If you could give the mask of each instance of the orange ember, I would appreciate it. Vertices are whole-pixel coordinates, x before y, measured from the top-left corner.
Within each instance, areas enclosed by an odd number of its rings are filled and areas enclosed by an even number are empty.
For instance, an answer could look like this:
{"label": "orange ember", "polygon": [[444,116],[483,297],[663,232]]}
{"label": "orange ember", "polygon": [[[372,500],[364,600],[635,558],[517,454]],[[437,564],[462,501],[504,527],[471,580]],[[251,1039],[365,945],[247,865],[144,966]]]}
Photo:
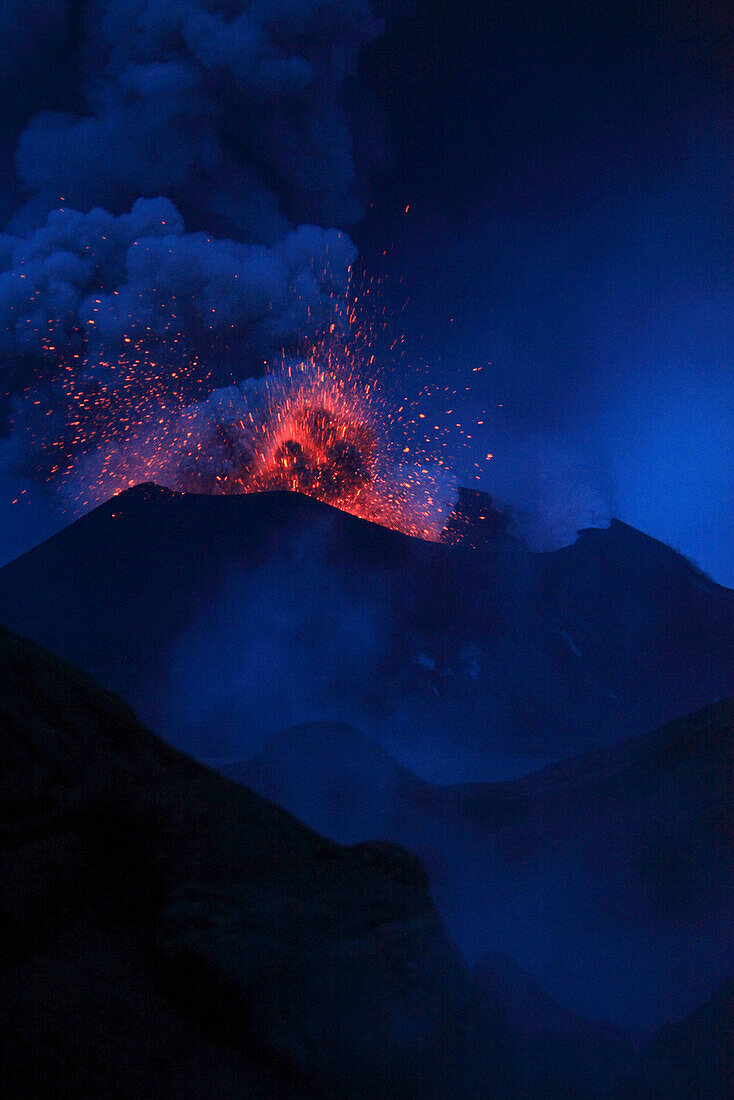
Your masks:
{"label": "orange ember", "polygon": [[358,371],[349,371],[334,363],[335,353],[322,351],[330,366],[322,366],[316,359],[281,365],[262,378],[214,392],[205,400],[189,406],[160,401],[156,416],[133,430],[78,455],[66,474],[57,474],[63,493],[75,511],[83,511],[136,484],[150,480],[179,491],[220,494],[285,490],[303,493],[355,515],[416,537],[439,540],[453,503],[453,481],[442,469],[411,453],[400,434],[398,420],[372,382],[363,382]]}
{"label": "orange ember", "polygon": [[[455,482],[446,465],[449,428],[427,427],[425,415],[406,397],[392,402],[378,366],[373,326],[362,323],[364,300],[370,290],[363,290],[359,316],[356,309],[357,297],[334,302],[334,318],[320,344],[301,358],[276,362],[264,376],[217,389],[207,382],[208,375],[194,356],[187,356],[175,327],[168,338],[127,343],[117,362],[84,359],[63,371],[64,413],[50,416],[39,453],[53,456],[49,476],[76,515],[139,483],[152,481],[179,491],[222,494],[285,490],[303,493],[355,515],[420,538],[439,540],[455,501]],[[400,340],[393,340],[386,354],[389,360],[401,355]],[[411,441],[411,430],[420,427],[420,444]]]}
{"label": "orange ember", "polygon": [[448,511],[439,498],[447,495],[428,467],[412,467],[396,461],[392,451],[386,413],[369,386],[311,363],[288,371],[290,386],[269,386],[267,413],[251,435],[253,457],[234,484],[222,485],[222,491],[262,491],[283,489],[307,494],[357,516],[425,539],[438,539],[446,521]]}

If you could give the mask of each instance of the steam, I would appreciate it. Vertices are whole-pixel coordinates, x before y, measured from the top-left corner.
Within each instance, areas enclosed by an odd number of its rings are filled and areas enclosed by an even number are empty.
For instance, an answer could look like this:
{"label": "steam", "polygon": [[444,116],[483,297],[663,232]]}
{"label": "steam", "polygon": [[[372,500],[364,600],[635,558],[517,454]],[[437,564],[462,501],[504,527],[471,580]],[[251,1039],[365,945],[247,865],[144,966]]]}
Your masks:
{"label": "steam", "polygon": [[[246,573],[236,572],[227,580],[216,601],[173,646],[167,679],[157,689],[160,725],[185,748],[201,757],[242,759],[258,749],[265,736],[290,723],[336,711],[353,713],[354,705],[345,705],[344,698],[358,699],[366,679],[377,681],[394,625],[384,582],[377,581],[373,592],[357,596],[327,562],[333,520],[327,515],[321,524],[313,524],[279,541],[261,567]],[[304,559],[310,562],[305,584],[301,567]],[[254,635],[251,624],[260,624]]]}
{"label": "steam", "polygon": [[575,542],[579,531],[585,528],[608,528],[611,517],[611,492],[600,475],[594,470],[591,455],[575,449],[564,440],[524,430],[514,430],[506,426],[496,429],[494,440],[500,439],[487,482],[487,488],[501,500],[511,501],[516,513],[516,524],[518,532],[527,546],[534,551],[551,551]]}

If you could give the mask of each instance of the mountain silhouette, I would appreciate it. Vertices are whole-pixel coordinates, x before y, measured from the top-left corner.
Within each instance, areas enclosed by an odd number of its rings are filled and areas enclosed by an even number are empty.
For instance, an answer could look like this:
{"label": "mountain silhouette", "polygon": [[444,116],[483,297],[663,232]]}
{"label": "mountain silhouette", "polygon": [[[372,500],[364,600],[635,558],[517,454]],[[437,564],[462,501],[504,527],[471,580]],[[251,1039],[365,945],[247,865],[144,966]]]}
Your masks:
{"label": "mountain silhouette", "polygon": [[34,645],[0,629],[0,835],[2,839],[0,1041],[5,1096],[144,1098],[275,1097],[518,1096],[511,1033],[498,1006],[470,980],[429,899],[425,872],[415,857],[390,844],[374,843],[345,848],[319,836],[289,814],[183,755],[147,731],[122,701]]}
{"label": "mountain silhouette", "polygon": [[643,1050],[627,1082],[620,1090],[620,1100],[692,1100],[696,1097],[714,1097],[726,1100],[734,1095],[734,1045],[732,1041],[732,1025],[734,1021],[734,977],[730,976],[719,986],[705,1003],[683,1020],[664,1027]]}
{"label": "mountain silhouette", "polygon": [[311,723],[282,732],[247,763],[225,768],[226,774],[252,786],[327,835],[352,843],[375,835],[407,846],[422,858],[430,873],[433,896],[451,932],[469,959],[497,951],[532,973],[560,1003],[589,1019],[605,1017],[642,1035],[693,1010],[734,966],[734,849],[731,766],[734,743],[734,699],[710,706],[646,735],[552,765],[512,782],[439,785],[426,783],[402,767],[370,739],[335,723]]}
{"label": "mountain silhouette", "polygon": [[543,763],[630,738],[734,692],[734,592],[716,585],[674,550],[615,520],[608,530],[583,530],[573,545],[551,553],[532,553],[500,528],[481,545],[428,543],[361,520],[298,494],[182,495],[152,486],[138,486],[106,503],[0,571],[0,602],[5,623],[79,666],[133,704],[149,726],[200,758],[242,760],[283,727],[317,719],[348,722],[367,733],[412,770],[435,781],[516,776]]}

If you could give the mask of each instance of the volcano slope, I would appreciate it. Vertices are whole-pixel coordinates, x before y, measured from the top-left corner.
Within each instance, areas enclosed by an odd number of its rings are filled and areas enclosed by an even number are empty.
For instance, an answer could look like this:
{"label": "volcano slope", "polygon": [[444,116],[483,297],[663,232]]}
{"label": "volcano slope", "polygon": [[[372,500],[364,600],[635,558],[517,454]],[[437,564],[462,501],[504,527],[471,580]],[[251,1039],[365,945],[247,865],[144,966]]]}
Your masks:
{"label": "volcano slope", "polygon": [[415,858],[388,844],[366,844],[347,849],[322,838],[280,809],[184,756],[145,730],[123,702],[40,649],[2,630],[0,634],[0,898],[1,944],[0,1049],[4,1094],[11,1097],[124,1098],[459,1096],[516,1096],[509,1031],[490,998],[471,983],[429,900],[424,872]]}
{"label": "volcano slope", "polygon": [[708,1001],[683,1020],[662,1029],[641,1053],[633,1070],[619,1093],[620,1100],[692,1100],[699,1097],[731,1098],[734,1092],[734,974],[716,989]]}
{"label": "volcano slope", "polygon": [[179,495],[153,486],[141,486],[119,495],[0,571],[0,607],[5,623],[79,666],[130,702],[153,729],[200,758],[242,760],[279,729],[304,720],[349,720],[426,778],[445,780],[500,778],[644,732],[734,692],[734,592],[717,586],[671,549],[616,521],[608,530],[583,530],[575,544],[552,553],[530,553],[499,528],[476,547],[424,542],[355,518],[306,497],[281,492],[238,496]]}
{"label": "volcano slope", "polygon": [[734,772],[734,699],[709,706],[647,735],[550,766],[516,781],[442,786],[426,783],[395,762],[377,743],[338,723],[312,723],[288,729],[269,741],[251,761],[224,770],[295,813],[318,830],[348,844],[376,836],[403,844],[419,855],[429,871],[433,895],[447,927],[468,958],[476,959],[488,951],[500,952],[531,973],[555,999],[588,1019],[605,1019],[642,1035],[695,1009],[734,968]]}

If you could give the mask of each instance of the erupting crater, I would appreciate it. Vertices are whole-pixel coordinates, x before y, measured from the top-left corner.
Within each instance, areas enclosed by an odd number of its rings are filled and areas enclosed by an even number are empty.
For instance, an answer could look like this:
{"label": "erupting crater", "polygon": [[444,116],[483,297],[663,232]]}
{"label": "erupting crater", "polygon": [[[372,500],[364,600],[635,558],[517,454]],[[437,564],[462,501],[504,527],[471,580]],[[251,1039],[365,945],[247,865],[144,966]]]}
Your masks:
{"label": "erupting crater", "polygon": [[[334,318],[320,338],[303,357],[271,361],[264,375],[217,387],[201,356],[189,355],[177,336],[126,343],[117,360],[102,360],[86,353],[67,363],[47,416],[35,418],[41,425],[29,463],[37,479],[43,470],[70,510],[77,516],[137,483],[154,482],[180,492],[224,494],[284,490],[302,493],[371,521],[422,539],[440,540],[457,499],[456,482],[446,465],[446,440],[436,424],[432,443],[424,435],[425,414],[415,408],[424,391],[413,400],[395,395],[396,377],[388,378],[379,364],[374,328],[357,317],[354,298],[333,300]],[[400,342],[393,340],[383,358],[392,363]],[[231,364],[228,377],[237,377],[237,365]],[[46,353],[53,358],[56,348],[49,345]]]}
{"label": "erupting crater", "polygon": [[289,364],[255,382],[217,392],[206,404],[215,409],[211,429],[202,431],[207,446],[187,449],[166,483],[188,492],[240,493],[285,490],[303,493],[363,518],[426,539],[439,539],[455,497],[452,479],[437,466],[405,461],[409,448],[396,446],[393,418],[372,385],[309,361]]}
{"label": "erupting crater", "polygon": [[303,493],[362,518],[422,539],[439,540],[456,499],[455,481],[440,460],[433,460],[406,442],[406,426],[400,419],[407,405],[392,407],[373,379],[366,381],[363,373],[314,358],[282,362],[262,377],[215,390],[201,402],[160,409],[157,417],[123,439],[114,438],[77,457],[64,480],[64,494],[77,513],[137,484],[152,481],[180,492],[231,494],[283,490]]}

